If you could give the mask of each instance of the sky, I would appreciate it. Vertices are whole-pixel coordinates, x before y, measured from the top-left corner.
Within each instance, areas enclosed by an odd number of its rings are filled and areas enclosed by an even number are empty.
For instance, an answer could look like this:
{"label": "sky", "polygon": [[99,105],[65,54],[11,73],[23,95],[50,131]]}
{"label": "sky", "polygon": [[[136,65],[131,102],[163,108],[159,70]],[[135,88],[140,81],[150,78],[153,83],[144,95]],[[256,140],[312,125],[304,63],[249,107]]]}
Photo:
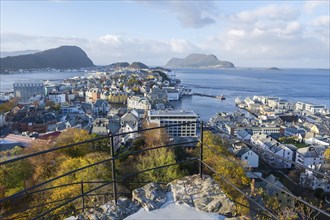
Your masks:
{"label": "sky", "polygon": [[216,1],[89,1],[48,0],[30,1],[23,1],[1,0],[1,38],[0,51],[43,50],[58,47],[62,45],[75,45],[81,47],[97,66],[126,61],[130,62],[139,61],[151,66],[162,66],[173,57],[183,58],[192,53],[214,54],[221,60],[232,61],[237,67],[265,67],[294,68],[298,67],[309,68],[330,68],[330,16],[330,0],[312,1]]}

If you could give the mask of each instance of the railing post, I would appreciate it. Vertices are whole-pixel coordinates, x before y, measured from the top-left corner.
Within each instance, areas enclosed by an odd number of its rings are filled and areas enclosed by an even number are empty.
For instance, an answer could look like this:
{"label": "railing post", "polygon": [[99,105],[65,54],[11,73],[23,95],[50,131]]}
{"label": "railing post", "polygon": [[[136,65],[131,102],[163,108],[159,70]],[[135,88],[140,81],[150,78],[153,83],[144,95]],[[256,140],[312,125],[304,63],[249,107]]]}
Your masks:
{"label": "railing post", "polygon": [[110,136],[110,144],[112,161],[112,173],[113,189],[113,197],[115,201],[116,206],[117,204],[117,191],[116,178],[115,165],[115,161],[114,157],[115,155],[114,142],[113,135],[110,133],[109,132]]}
{"label": "railing post", "polygon": [[203,157],[203,121],[201,121],[200,126],[200,153],[199,170],[200,178],[204,178],[202,177],[203,173],[202,171],[203,167],[203,163],[202,165]]}
{"label": "railing post", "polygon": [[84,193],[84,185],[82,180],[81,183],[81,187],[82,201],[82,212],[84,213],[85,204]]}

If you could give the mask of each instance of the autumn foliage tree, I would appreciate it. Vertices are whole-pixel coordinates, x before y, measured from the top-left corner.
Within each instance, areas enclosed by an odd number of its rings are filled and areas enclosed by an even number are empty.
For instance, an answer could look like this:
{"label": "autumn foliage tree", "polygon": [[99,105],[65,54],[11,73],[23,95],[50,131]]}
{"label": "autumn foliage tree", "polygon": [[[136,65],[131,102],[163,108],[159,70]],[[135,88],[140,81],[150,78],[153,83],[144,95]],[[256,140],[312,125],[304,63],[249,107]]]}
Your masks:
{"label": "autumn foliage tree", "polygon": [[[212,132],[207,131],[203,133],[204,137],[203,138],[204,148],[203,161],[208,164],[230,182],[236,186],[241,189],[250,185],[250,180],[246,177],[244,169],[237,164],[245,165],[241,161],[236,159],[222,144],[223,143],[219,136],[213,134]],[[243,214],[248,214],[249,209],[245,207],[249,207],[249,204],[245,197],[235,189],[222,180],[219,176],[215,174],[206,168],[205,167],[205,172],[211,174],[217,182],[229,198],[233,200],[242,204],[237,206],[237,212]],[[218,154],[210,149],[211,148],[215,149],[220,153]],[[230,162],[234,160],[236,162]]]}
{"label": "autumn foliage tree", "polygon": [[[77,143],[85,141],[92,139],[92,137],[86,130],[74,128],[69,128],[68,130],[64,132],[59,136],[55,139],[56,146],[63,146]],[[62,152],[71,157],[78,157],[86,155],[88,153],[92,152],[92,144],[90,143],[84,143],[86,144],[81,144],[61,150],[61,152]]]}
{"label": "autumn foliage tree", "polygon": [[[108,156],[103,153],[99,152],[86,154],[84,157],[68,157],[57,169],[55,175],[58,176],[62,175],[74,170],[93,164],[97,162],[106,161],[99,164],[73,173],[65,176],[51,183],[53,187],[69,184],[69,185],[62,187],[56,188],[49,193],[47,201],[49,202],[62,200],[66,200],[72,198],[81,194],[81,181],[89,182],[89,183],[84,183],[83,187],[85,192],[86,192],[100,185],[101,184],[94,184],[90,183],[90,182],[107,181],[111,181],[111,168],[110,163]],[[81,200],[77,200],[70,205],[55,210],[52,214],[57,214],[68,210],[75,209],[76,206],[80,207],[81,203]],[[106,187],[104,187],[97,191],[99,193],[105,193],[111,190],[109,185]],[[53,208],[53,205],[50,205],[49,208]]]}
{"label": "autumn foliage tree", "polygon": [[[150,147],[161,146],[165,145],[169,140],[169,136],[164,127],[160,129],[155,129],[144,131],[143,134],[144,139],[146,147]],[[159,127],[157,124],[153,123],[149,123],[145,121],[143,123],[143,129],[147,129],[152,128]]]}

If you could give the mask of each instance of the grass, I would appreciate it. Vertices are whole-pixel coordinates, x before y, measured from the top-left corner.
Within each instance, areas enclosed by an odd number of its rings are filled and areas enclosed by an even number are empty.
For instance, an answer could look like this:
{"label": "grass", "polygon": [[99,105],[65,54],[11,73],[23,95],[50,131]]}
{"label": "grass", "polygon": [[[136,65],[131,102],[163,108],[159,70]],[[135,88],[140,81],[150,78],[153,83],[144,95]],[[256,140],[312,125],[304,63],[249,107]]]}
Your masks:
{"label": "grass", "polygon": [[303,143],[301,143],[291,138],[283,138],[285,139],[280,139],[280,142],[283,144],[292,144],[294,145],[298,148],[308,147],[310,145]]}

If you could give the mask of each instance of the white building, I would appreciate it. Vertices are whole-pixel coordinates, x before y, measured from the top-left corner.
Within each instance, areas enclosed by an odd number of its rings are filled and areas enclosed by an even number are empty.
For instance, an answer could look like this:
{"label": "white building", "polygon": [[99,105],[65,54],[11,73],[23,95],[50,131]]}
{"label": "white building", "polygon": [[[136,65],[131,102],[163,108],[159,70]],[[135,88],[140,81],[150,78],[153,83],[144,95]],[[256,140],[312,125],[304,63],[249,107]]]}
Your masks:
{"label": "white building", "polygon": [[[278,142],[274,139],[266,134],[261,134],[260,133],[252,135],[251,139],[251,143],[253,143],[256,147],[255,149],[259,156],[263,158],[268,164],[276,168],[291,168],[292,164],[281,159],[280,157],[284,158],[291,161],[294,161],[295,151],[295,149],[291,149],[292,146],[288,146],[280,143]],[[279,156],[279,157],[272,155],[275,154]]]}
{"label": "white building", "polygon": [[256,109],[260,107],[260,105],[255,103],[250,97],[246,97],[248,98],[244,98],[246,99],[244,100],[249,109]]}
{"label": "white building", "polygon": [[317,165],[320,164],[325,163],[324,159],[324,155],[325,147],[319,146],[308,146],[310,147],[299,148],[296,152],[296,162],[305,166]]}
{"label": "white building", "polygon": [[305,143],[308,144],[315,144],[325,146],[330,146],[330,137],[325,135],[326,136],[314,135],[316,136],[306,139],[305,138]]}
{"label": "white building", "polygon": [[167,127],[166,129],[169,134],[173,137],[178,137],[176,136],[185,137],[196,137],[197,135],[197,126],[196,124],[198,116],[192,111],[176,110],[162,110],[158,111],[154,110],[155,111],[152,110],[148,111],[148,120],[150,123],[154,123],[158,125],[159,126],[163,126],[179,124],[184,123],[191,123],[186,125]]}
{"label": "white building", "polygon": [[[317,189],[321,189],[325,192],[330,192],[330,182],[328,178],[324,177],[325,176],[312,172],[314,171],[308,170],[306,168],[305,173],[302,173],[300,177],[300,184],[305,187],[315,190]],[[316,171],[318,171],[325,174],[325,175],[329,175],[330,168],[330,164],[321,164],[317,165],[313,165],[309,167],[313,169]]]}
{"label": "white building", "polygon": [[137,133],[139,126],[139,118],[132,113],[127,113],[123,115],[120,120],[121,128],[121,133],[135,132],[133,133],[127,134],[120,136],[123,144],[126,144],[128,140],[133,140],[139,136],[138,131]]}
{"label": "white building", "polygon": [[44,85],[43,83],[35,82],[17,82],[13,84],[14,90],[14,96],[18,98],[19,98],[20,101],[25,102],[29,100],[32,96],[36,95],[40,95],[44,96],[45,94],[45,90]]}
{"label": "white building", "polygon": [[142,109],[146,111],[151,109],[151,104],[147,98],[145,97],[136,96],[132,96],[127,98],[127,108],[130,109]]}
{"label": "white building", "polygon": [[168,101],[176,101],[180,99],[180,95],[179,90],[175,89],[166,88],[165,90],[167,91],[168,99]]}
{"label": "white building", "polygon": [[66,99],[65,94],[61,93],[49,93],[48,97],[50,101],[52,101],[57,104],[60,104],[66,102]]}
{"label": "white building", "polygon": [[246,163],[248,167],[257,168],[259,165],[259,156],[242,142],[237,143],[233,144],[233,152],[236,156],[240,158],[240,160]]}
{"label": "white building", "polygon": [[325,112],[323,111],[327,108],[326,107],[325,105],[315,105],[311,103],[299,102],[298,101],[295,105],[295,109],[301,111],[307,111],[314,114],[316,113],[320,113]]}
{"label": "white building", "polygon": [[84,112],[79,105],[77,106],[62,106],[61,109],[62,114],[67,115],[65,114],[73,113],[84,114]]}
{"label": "white building", "polygon": [[0,113],[0,127],[4,126],[6,123],[6,117],[5,113]]}

